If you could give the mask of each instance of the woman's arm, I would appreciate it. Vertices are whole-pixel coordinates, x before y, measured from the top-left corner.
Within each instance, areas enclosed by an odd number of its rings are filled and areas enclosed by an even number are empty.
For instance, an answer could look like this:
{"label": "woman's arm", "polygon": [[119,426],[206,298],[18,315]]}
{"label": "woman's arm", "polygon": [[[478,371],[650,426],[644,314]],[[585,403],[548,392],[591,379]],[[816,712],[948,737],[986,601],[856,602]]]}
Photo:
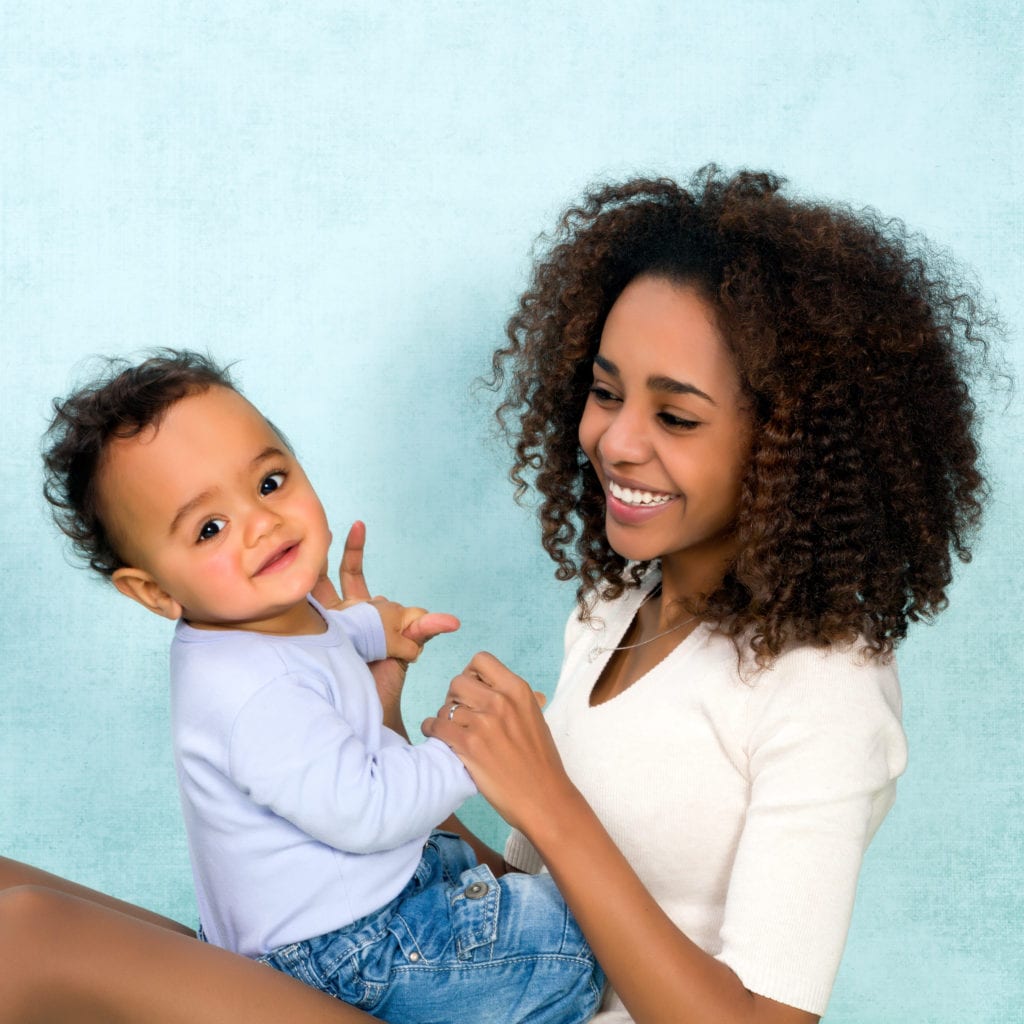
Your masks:
{"label": "woman's arm", "polygon": [[481,791],[508,822],[528,836],[549,869],[623,1003],[638,1024],[811,1024],[817,1016],[748,991],[730,968],[703,951],[674,925],[643,885],[564,770],[552,738],[527,684],[489,654],[479,654],[452,684],[448,698],[464,704],[450,721],[445,714],[424,721],[423,731],[448,743],[463,759]]}
{"label": "woman's arm", "polygon": [[283,1020],[300,1020],[305,1024],[372,1024],[373,1018],[271,968],[196,940],[184,926],[139,908],[13,861],[0,858],[0,962],[4,963],[0,997],[0,1024],[49,1024],[53,1021],[105,1024],[276,1024]]}

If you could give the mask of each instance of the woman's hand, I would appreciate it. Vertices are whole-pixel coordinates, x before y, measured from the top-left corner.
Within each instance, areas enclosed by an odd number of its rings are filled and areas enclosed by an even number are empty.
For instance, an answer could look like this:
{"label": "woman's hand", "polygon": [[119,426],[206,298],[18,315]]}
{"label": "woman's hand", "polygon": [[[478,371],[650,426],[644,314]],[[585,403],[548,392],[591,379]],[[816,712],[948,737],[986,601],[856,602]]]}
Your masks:
{"label": "woman's hand", "polygon": [[323,607],[335,610],[339,610],[360,602],[371,600],[371,595],[366,583],[363,571],[363,557],[366,535],[366,527],[362,521],[356,521],[352,525],[346,538],[339,570],[339,580],[342,594],[340,598],[329,575],[329,564],[325,561],[319,578],[312,591],[312,595]]}
{"label": "woman's hand", "polygon": [[446,702],[435,717],[426,719],[421,727],[425,735],[441,739],[462,759],[480,791],[508,823],[529,835],[542,828],[561,798],[578,799],[578,794],[564,770],[553,739],[540,709],[546,699],[489,653],[477,653],[461,675],[452,680]]}
{"label": "woman's hand", "polygon": [[[402,630],[402,636],[413,643],[409,658],[390,657],[369,664],[384,711],[384,724],[402,735],[406,735],[400,712],[400,701],[408,664],[416,659],[425,644],[436,635],[457,630],[460,625],[458,618],[442,613],[422,613],[414,616]],[[339,570],[340,598],[329,576],[327,564],[312,591],[313,597],[326,608],[338,610],[363,602],[385,602],[385,598],[372,598],[364,576],[363,562],[366,534],[365,523],[356,520],[346,538]]]}
{"label": "woman's hand", "polygon": [[[366,534],[365,524],[361,521],[355,521],[346,538],[339,570],[340,598],[329,576],[329,566],[325,563],[322,573],[312,591],[312,596],[324,607],[334,610],[340,610],[362,602],[388,603],[385,598],[372,596],[365,580],[363,562]],[[445,613],[431,613],[418,610],[418,614],[408,617],[409,621],[402,634],[422,649],[426,642],[438,635],[458,630],[460,624],[458,618]]]}

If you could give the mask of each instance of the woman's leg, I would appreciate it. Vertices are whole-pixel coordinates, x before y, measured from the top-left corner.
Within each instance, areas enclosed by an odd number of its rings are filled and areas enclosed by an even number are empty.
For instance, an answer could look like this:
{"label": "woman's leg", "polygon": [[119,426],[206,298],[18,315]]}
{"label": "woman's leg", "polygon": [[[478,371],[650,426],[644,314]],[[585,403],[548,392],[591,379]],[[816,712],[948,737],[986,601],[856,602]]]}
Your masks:
{"label": "woman's leg", "polygon": [[113,1024],[273,1024],[293,1020],[309,1024],[372,1024],[372,1018],[263,965],[198,941],[179,931],[106,906],[103,901],[84,899],[50,887],[16,885],[0,890],[0,962],[3,966],[3,982],[0,986],[0,1023],[5,1024],[51,1024],[56,1021]]}
{"label": "woman's leg", "polygon": [[90,889],[48,872],[7,858],[0,857],[0,897],[3,890],[17,886],[29,886],[45,888],[59,892],[118,911],[123,914],[190,936],[196,935],[193,930],[173,920],[95,890]]}

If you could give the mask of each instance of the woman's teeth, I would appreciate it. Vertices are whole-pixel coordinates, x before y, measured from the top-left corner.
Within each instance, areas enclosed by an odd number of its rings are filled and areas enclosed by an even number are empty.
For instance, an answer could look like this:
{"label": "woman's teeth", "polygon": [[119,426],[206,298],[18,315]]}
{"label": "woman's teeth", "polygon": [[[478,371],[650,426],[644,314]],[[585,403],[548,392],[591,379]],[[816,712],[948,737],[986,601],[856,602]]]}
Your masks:
{"label": "woman's teeth", "polygon": [[647,506],[664,504],[672,499],[675,495],[624,488],[609,480],[609,491],[617,499],[626,504]]}

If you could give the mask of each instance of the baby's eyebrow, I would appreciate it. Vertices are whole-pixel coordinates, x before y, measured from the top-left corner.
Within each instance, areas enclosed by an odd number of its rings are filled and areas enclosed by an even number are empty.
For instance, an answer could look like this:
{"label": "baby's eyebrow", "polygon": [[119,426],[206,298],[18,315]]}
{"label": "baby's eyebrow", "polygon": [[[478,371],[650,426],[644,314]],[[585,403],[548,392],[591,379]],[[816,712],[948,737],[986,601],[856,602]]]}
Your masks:
{"label": "baby's eyebrow", "polygon": [[252,459],[250,465],[255,466],[269,458],[282,458],[286,457],[285,452],[276,446],[270,445],[265,448],[256,456]]}
{"label": "baby's eyebrow", "polygon": [[186,517],[198,506],[212,497],[213,491],[208,489],[195,496],[179,508],[172,519],[169,530],[169,535],[173,535]]}

